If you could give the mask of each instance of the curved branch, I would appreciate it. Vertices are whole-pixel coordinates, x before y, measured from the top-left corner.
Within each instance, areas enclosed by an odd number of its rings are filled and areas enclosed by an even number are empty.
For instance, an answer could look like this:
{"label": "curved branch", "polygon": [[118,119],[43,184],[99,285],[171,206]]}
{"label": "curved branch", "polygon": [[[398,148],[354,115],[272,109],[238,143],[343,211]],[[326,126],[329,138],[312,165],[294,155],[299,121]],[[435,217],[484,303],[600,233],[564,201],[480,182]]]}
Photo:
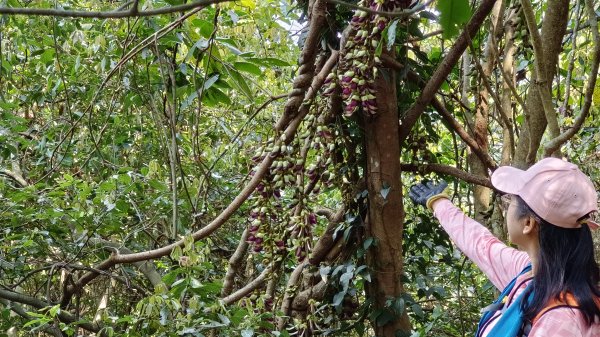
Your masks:
{"label": "curved branch", "polygon": [[[472,150],[487,168],[491,169],[495,169],[497,166],[493,159],[489,155],[489,154],[481,149],[479,145],[445,107],[443,103],[441,102],[434,96],[432,99],[431,104],[450,126]],[[398,71],[403,71],[404,65],[388,55],[383,54],[381,58],[383,64]],[[425,87],[426,83],[418,74],[411,70],[410,69],[407,73],[408,80],[416,84],[421,88]]]}
{"label": "curved branch", "polygon": [[467,36],[475,36],[475,35],[494,6],[496,0],[483,0],[450,50],[436,69],[419,96],[415,102],[406,113],[405,117],[402,121],[402,125],[400,129],[400,142],[403,142],[408,136],[412,128],[427,105],[432,100],[444,81],[458,61],[460,57],[466,49],[468,40]]}
{"label": "curved branch", "polygon": [[[31,317],[26,311],[23,307],[18,304],[12,302],[5,299],[0,299],[0,303],[11,310],[15,313],[27,320],[31,320]],[[63,337],[62,332],[57,327],[52,325],[48,325],[48,326],[42,329],[47,333],[56,337]]]}
{"label": "curved branch", "polygon": [[310,14],[309,33],[305,41],[300,57],[298,73],[294,80],[292,92],[289,97],[282,117],[275,126],[275,130],[279,131],[283,130],[290,120],[297,114],[305,96],[304,94],[311,83],[311,79],[314,75],[315,67],[315,61],[321,39],[321,34],[327,23],[326,18],[326,6],[324,1],[316,0]]}
{"label": "curved branch", "polygon": [[[144,275],[153,286],[163,283],[161,275],[157,271],[155,267],[151,262],[147,261],[141,261],[139,262],[134,262],[133,265],[138,268],[140,272]],[[133,252],[126,247],[113,242],[108,241],[100,238],[90,238],[89,242],[93,244],[101,246],[106,249],[112,252],[116,249],[121,254],[130,254]]]}
{"label": "curved branch", "polygon": [[173,13],[182,12],[199,7],[225,2],[236,1],[234,0],[200,0],[191,3],[143,11],[138,11],[137,6],[133,6],[130,10],[98,11],[87,11],[67,10],[44,8],[22,8],[0,7],[0,14],[9,15],[47,16],[60,17],[83,18],[99,18],[103,19],[112,18],[120,18],[143,17],[154,16]]}
{"label": "curved branch", "polygon": [[249,230],[247,227],[242,234],[237,249],[231,257],[229,261],[229,266],[223,283],[223,287],[221,292],[221,296],[226,296],[230,294],[233,288],[233,283],[239,267],[244,258],[244,254],[247,250],[249,245],[247,241],[246,241],[249,235]]}
{"label": "curved branch", "polygon": [[590,24],[593,38],[592,39],[596,44],[594,50],[592,69],[589,74],[589,81],[586,90],[584,104],[580,113],[576,118],[573,126],[555,138],[550,141],[545,145],[544,156],[546,157],[550,156],[555,152],[560,149],[560,146],[566,142],[580,130],[590,110],[593,98],[600,62],[600,35],[598,31],[598,24],[593,5],[592,0],[586,0],[586,5],[587,9],[590,14]]}
{"label": "curved branch", "polygon": [[439,164],[401,164],[402,171],[419,172],[417,173],[425,174],[433,172],[453,176],[462,180],[466,182],[483,186],[494,189],[489,178],[474,175],[451,166]]}
{"label": "curved branch", "polygon": [[12,171],[7,169],[0,169],[0,175],[4,175],[12,179],[16,182],[22,187],[26,187],[30,185],[29,184],[24,178],[21,174]]}
{"label": "curved branch", "polygon": [[274,268],[273,266],[268,266],[270,267],[265,268],[261,274],[255,279],[242,288],[231,294],[223,298],[222,302],[227,305],[231,304],[239,300],[247,295],[259,287],[262,286],[269,275]]}
{"label": "curved branch", "polygon": [[[19,303],[27,305],[37,309],[42,309],[46,308],[50,306],[49,304],[36,298],[32,297],[22,294],[3,289],[0,289],[0,298]],[[70,313],[64,310],[60,310],[57,316],[61,322],[72,324],[73,323],[82,328],[89,331],[98,333],[103,328],[101,324],[82,321],[81,319]]]}
{"label": "curved branch", "polygon": [[291,274],[288,280],[284,294],[284,298],[283,298],[280,311],[284,314],[278,317],[277,328],[278,330],[282,330],[284,327],[291,310],[291,306],[293,302],[299,281],[303,271],[309,264],[306,259],[305,261],[298,265]]}

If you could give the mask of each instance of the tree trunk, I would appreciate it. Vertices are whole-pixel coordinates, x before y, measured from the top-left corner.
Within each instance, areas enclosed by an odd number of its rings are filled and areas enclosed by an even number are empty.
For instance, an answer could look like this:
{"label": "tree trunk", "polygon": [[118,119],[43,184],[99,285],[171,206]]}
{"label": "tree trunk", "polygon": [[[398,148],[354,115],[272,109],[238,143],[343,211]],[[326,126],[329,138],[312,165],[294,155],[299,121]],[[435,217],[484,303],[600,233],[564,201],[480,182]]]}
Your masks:
{"label": "tree trunk", "polygon": [[367,173],[366,177],[369,203],[366,235],[373,238],[376,243],[369,248],[367,255],[372,277],[368,287],[368,294],[374,303],[374,310],[379,313],[372,323],[376,336],[391,337],[410,333],[410,324],[407,314],[395,312],[393,307],[386,306],[387,299],[400,297],[404,290],[401,280],[403,271],[402,242],[403,224],[405,215],[402,200],[401,171],[400,167],[399,126],[397,109],[396,76],[392,70],[382,69],[375,83],[378,112],[375,116],[364,117],[364,123],[366,147]]}
{"label": "tree trunk", "polygon": [[[490,93],[485,85],[479,85],[478,101],[473,122],[474,125],[472,135],[484,153],[488,154],[488,138],[489,110],[490,107],[489,100]],[[490,32],[488,36],[482,57],[482,73],[480,73],[480,81],[487,80],[491,75],[496,59],[493,44],[494,34],[496,34],[498,23],[503,12],[503,1],[497,1],[492,9],[490,17]],[[488,223],[485,217],[489,207],[491,194],[491,190],[485,186],[475,185],[473,189],[474,205],[474,219],[481,223]],[[475,153],[469,152],[468,159],[470,172],[478,176],[485,177],[489,175],[485,166]],[[502,232],[497,228],[493,228],[494,232]],[[475,59],[479,55],[473,55]]]}
{"label": "tree trunk", "polygon": [[[548,7],[544,15],[541,36],[543,51],[543,55],[535,55],[540,58],[541,66],[545,76],[545,85],[550,88],[554,79],[556,72],[556,65],[558,56],[562,49],[562,41],[566,31],[567,22],[569,17],[569,0],[556,0],[547,2]],[[514,162],[517,167],[525,168],[532,165],[536,160],[538,150],[547,125],[547,121],[539,92],[536,90],[529,90],[526,103],[528,113],[525,117],[525,121],[518,144]],[[538,79],[533,71],[531,77],[531,82],[533,83]]]}

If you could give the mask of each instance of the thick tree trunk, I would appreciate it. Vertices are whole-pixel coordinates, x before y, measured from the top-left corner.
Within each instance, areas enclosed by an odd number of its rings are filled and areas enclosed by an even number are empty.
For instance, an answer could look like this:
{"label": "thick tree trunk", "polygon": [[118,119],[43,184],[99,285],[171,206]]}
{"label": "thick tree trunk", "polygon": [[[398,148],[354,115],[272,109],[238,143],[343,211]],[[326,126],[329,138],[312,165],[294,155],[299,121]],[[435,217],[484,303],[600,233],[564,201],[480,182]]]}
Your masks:
{"label": "thick tree trunk", "polygon": [[404,290],[401,280],[403,271],[402,240],[403,224],[405,215],[402,200],[402,188],[400,178],[400,167],[399,126],[397,109],[396,78],[393,70],[383,69],[375,82],[378,113],[373,117],[364,117],[364,124],[366,144],[367,176],[366,175],[369,200],[367,237],[372,237],[376,243],[368,249],[367,257],[373,279],[368,288],[368,295],[374,302],[374,309],[380,313],[373,323],[376,336],[393,337],[400,333],[410,333],[410,322],[405,311],[399,314],[385,304],[388,299],[400,297]]}
{"label": "thick tree trunk", "polygon": [[[544,85],[551,87],[556,71],[556,65],[558,56],[562,49],[562,41],[566,31],[567,22],[569,17],[569,0],[554,0],[547,3],[548,8],[544,14],[541,36],[543,51],[543,55],[535,55],[540,58],[541,68],[545,76],[545,81]],[[520,137],[515,155],[514,164],[518,167],[525,168],[533,164],[536,160],[538,150],[547,125],[547,121],[539,91],[530,89],[528,93],[526,104],[528,113],[525,117],[525,123]],[[531,82],[534,83],[537,79],[534,71],[531,76]]]}

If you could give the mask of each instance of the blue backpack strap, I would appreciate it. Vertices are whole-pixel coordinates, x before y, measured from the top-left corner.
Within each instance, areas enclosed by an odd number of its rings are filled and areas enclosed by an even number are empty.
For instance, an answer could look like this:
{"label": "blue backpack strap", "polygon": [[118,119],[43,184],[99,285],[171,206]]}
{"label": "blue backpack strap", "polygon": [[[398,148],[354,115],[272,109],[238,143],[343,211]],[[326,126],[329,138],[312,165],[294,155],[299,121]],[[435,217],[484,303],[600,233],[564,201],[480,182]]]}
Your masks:
{"label": "blue backpack strap", "polygon": [[516,277],[512,279],[504,289],[496,300],[490,305],[482,309],[483,314],[479,322],[475,337],[479,337],[485,327],[496,311],[500,310],[504,306],[504,302],[507,297],[515,286],[518,277],[530,271],[531,271],[531,264],[528,264]]}
{"label": "blue backpack strap", "polygon": [[512,304],[508,306],[496,324],[489,333],[488,336],[501,337],[517,337],[521,336],[523,332],[522,330],[524,323],[523,313],[522,311],[521,304],[524,299],[525,294],[528,293],[528,289],[533,285],[529,283],[526,290],[522,293],[519,296]]}

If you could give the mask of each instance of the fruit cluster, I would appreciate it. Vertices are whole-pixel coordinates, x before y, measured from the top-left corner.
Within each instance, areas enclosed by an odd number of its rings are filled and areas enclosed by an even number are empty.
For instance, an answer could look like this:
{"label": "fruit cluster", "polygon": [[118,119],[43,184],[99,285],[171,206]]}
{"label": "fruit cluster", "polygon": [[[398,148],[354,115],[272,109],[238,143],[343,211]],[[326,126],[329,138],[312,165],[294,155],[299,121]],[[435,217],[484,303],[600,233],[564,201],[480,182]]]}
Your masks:
{"label": "fruit cluster", "polygon": [[250,225],[247,241],[252,244],[252,250],[256,253],[260,253],[267,259],[287,251],[293,252],[299,261],[303,261],[310,250],[314,228],[317,224],[317,217],[312,208],[316,196],[320,193],[322,188],[330,185],[335,177],[332,173],[335,137],[331,129],[317,115],[317,110],[306,117],[302,130],[290,144],[270,145],[259,150],[259,154],[252,159],[257,166],[267,155],[274,158],[268,173],[258,185],[252,198],[253,203],[249,216]]}
{"label": "fruit cluster", "polygon": [[[374,83],[378,73],[378,67],[381,62],[377,55],[382,41],[382,34],[389,22],[390,18],[377,14],[370,14],[365,11],[357,9],[351,21],[351,31],[342,50],[342,56],[338,67],[329,74],[325,82],[325,95],[330,95],[337,86],[341,86],[345,107],[345,116],[351,116],[360,108],[367,114],[372,115],[377,113]],[[407,8],[407,0],[360,0],[358,5],[377,11],[393,11],[399,8]]]}

